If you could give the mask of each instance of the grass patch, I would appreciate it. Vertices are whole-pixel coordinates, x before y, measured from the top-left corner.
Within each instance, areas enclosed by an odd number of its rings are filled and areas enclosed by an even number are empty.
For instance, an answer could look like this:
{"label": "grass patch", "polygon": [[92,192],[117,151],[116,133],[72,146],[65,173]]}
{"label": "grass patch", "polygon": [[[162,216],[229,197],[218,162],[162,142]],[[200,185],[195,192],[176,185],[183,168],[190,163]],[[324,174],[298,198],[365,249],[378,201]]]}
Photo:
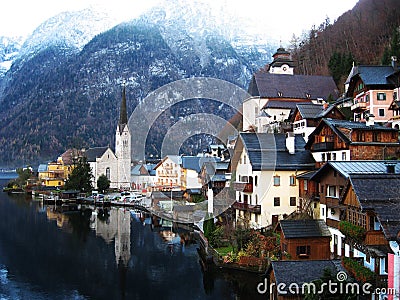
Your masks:
{"label": "grass patch", "polygon": [[224,256],[231,252],[233,252],[233,247],[231,246],[226,246],[228,247],[213,248],[222,256]]}

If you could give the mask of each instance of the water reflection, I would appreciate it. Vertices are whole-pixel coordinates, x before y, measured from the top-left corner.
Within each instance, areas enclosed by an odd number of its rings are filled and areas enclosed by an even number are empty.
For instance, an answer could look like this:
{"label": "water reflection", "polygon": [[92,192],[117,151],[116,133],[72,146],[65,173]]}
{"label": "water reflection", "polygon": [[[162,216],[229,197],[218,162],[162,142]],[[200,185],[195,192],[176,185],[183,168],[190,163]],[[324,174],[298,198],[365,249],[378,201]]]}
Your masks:
{"label": "water reflection", "polygon": [[245,283],[252,277],[244,273],[245,280],[236,274],[224,274],[220,272],[211,272],[203,273],[197,252],[197,245],[191,228],[178,226],[166,220],[138,211],[132,211],[121,208],[97,208],[86,206],[46,206],[23,196],[11,197],[3,193],[0,197],[0,299],[7,299],[191,299],[195,298],[200,299],[252,299],[254,295],[248,289],[255,290],[257,280],[250,284]]}

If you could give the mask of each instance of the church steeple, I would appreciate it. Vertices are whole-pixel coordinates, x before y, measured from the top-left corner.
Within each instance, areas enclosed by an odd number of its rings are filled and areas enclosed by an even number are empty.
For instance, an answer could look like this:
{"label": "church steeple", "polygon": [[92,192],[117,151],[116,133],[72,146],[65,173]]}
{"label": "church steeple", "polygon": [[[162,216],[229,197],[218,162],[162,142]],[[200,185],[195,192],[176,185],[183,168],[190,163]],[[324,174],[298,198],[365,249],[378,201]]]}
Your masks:
{"label": "church steeple", "polygon": [[127,112],[126,95],[126,89],[124,84],[121,103],[120,112],[120,116],[118,125],[121,131],[123,129],[123,125],[126,125],[128,122]]}

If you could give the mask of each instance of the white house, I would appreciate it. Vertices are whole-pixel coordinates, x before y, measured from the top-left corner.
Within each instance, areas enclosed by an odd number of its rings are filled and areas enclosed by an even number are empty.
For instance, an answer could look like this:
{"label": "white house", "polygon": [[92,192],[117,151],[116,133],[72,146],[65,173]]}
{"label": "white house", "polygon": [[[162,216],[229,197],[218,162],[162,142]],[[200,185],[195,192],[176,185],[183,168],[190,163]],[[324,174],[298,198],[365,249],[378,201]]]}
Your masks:
{"label": "white house", "polygon": [[177,155],[168,155],[162,159],[154,168],[156,172],[155,183],[155,188],[159,190],[170,190],[171,188],[182,187],[182,183],[181,179],[182,175],[181,162],[181,157]]}
{"label": "white house", "polygon": [[252,133],[240,133],[234,152],[231,164],[233,172],[232,176],[235,176],[234,188],[236,192],[236,201],[233,206],[236,212],[237,222],[245,219],[249,220],[251,226],[257,228],[275,224],[286,215],[296,211],[298,205],[299,191],[296,176],[304,172],[315,168],[315,162],[310,152],[304,149],[305,141],[300,135],[286,134]]}

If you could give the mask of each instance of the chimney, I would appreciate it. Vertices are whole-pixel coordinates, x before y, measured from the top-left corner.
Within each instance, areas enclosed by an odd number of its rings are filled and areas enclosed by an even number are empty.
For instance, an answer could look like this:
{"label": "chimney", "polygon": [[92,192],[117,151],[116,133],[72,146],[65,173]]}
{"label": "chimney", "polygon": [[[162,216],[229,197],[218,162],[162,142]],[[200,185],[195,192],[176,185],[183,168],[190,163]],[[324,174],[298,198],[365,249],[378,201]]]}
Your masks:
{"label": "chimney", "polygon": [[397,63],[397,56],[392,56],[391,59],[392,69],[393,67],[394,71],[397,71],[398,68]]}
{"label": "chimney", "polygon": [[366,126],[373,126],[374,124],[374,120],[375,116],[372,114],[368,114],[368,116],[366,118]]}
{"label": "chimney", "polygon": [[328,103],[324,103],[323,105],[323,109],[324,111],[328,109],[329,105]]}
{"label": "chimney", "polygon": [[286,135],[286,147],[289,153],[291,154],[295,154],[295,136],[293,132],[287,132]]}

